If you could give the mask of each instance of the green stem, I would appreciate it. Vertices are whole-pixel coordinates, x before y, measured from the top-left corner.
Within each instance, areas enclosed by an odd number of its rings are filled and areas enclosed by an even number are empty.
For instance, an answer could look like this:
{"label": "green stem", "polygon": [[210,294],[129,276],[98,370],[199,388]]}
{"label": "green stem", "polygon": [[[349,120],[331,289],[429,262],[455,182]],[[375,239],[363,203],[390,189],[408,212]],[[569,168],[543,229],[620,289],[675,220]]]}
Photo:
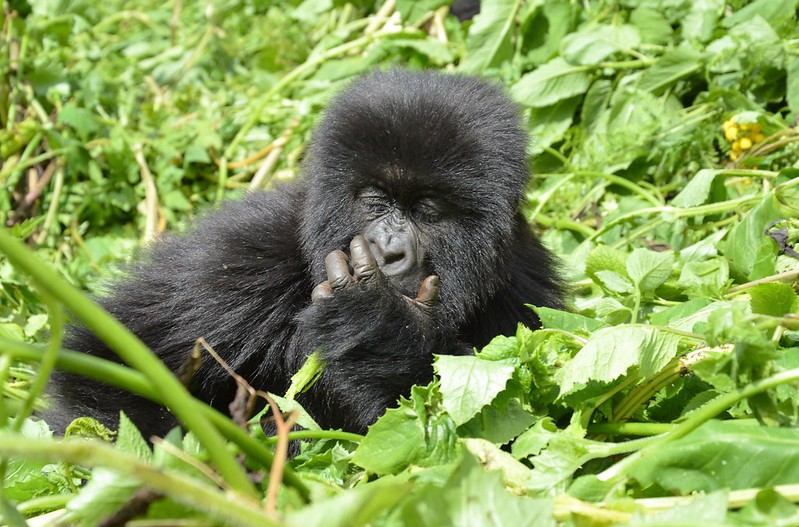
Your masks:
{"label": "green stem", "polygon": [[17,506],[18,511],[25,515],[30,516],[36,513],[49,511],[64,508],[70,500],[74,498],[77,494],[57,494],[55,495],[43,496],[31,499],[21,503]]}
{"label": "green stem", "polygon": [[[127,367],[83,353],[61,349],[58,354],[55,365],[58,369],[77,374],[118,387],[160,403],[158,393],[153,389],[145,376]],[[270,451],[230,420],[213,408],[198,400],[192,399],[196,411],[205,414],[226,438],[233,442],[248,456],[257,463],[269,469],[274,461]],[[40,361],[42,357],[42,349],[38,346],[7,339],[0,338],[0,348],[3,352],[2,358],[7,357],[30,362]],[[309,501],[309,490],[292,469],[284,467],[283,482],[297,491],[305,501]]]}
{"label": "green stem", "polygon": [[662,214],[670,214],[677,218],[710,215],[733,211],[742,206],[746,206],[754,204],[763,199],[759,196],[744,196],[736,199],[694,207],[684,208],[669,206],[665,206],[645,208],[641,209],[622,215],[607,223],[590,238],[582,243],[591,241],[602,235],[616,226],[623,223],[644,215],[657,213]]}
{"label": "green stem", "polygon": [[604,179],[611,183],[622,187],[641,197],[655,207],[659,207],[663,205],[662,201],[638,185],[625,178],[612,174],[588,171],[579,171],[574,174],[579,177],[595,178]]}
{"label": "green stem", "polygon": [[76,316],[127,363],[145,374],[151,385],[155,387],[160,401],[164,402],[185,426],[194,433],[206,449],[213,463],[230,486],[237,491],[250,496],[257,495],[255,488],[232,454],[227,450],[224,442],[217,429],[210,424],[204,414],[196,412],[196,408],[188,391],[165,365],[153,355],[147,347],[121,323],[96,305],[92,301],[43,262],[4,228],[0,228],[0,249],[17,269],[30,276],[38,288],[69,307]]}
{"label": "green stem", "polygon": [[38,373],[30,385],[28,396],[24,401],[22,408],[18,414],[12,430],[19,433],[25,420],[32,412],[36,401],[43,392],[50,375],[54,368],[63,337],[64,323],[64,315],[62,307],[48,293],[43,293],[42,297],[48,308],[50,330],[52,337],[41,358]]}
{"label": "green stem", "polygon": [[[301,430],[288,433],[289,440],[314,439],[331,439],[344,441],[361,442],[364,438],[364,436],[359,434],[335,430]],[[278,439],[277,436],[274,436],[263,439],[268,444],[276,443]]]}
{"label": "green stem", "polygon": [[221,521],[230,524],[257,527],[283,525],[276,518],[262,511],[257,500],[230,494],[176,471],[166,471],[160,467],[154,467],[131,455],[117,450],[106,444],[99,442],[91,442],[27,438],[22,442],[17,434],[1,433],[0,438],[0,455],[49,461],[57,461],[94,468],[100,466],[131,476],[154,490],[159,491],[179,502],[192,508],[204,512]]}
{"label": "green stem", "polygon": [[621,477],[637,463],[646,457],[653,449],[686,436],[703,424],[741,401],[780,385],[799,381],[799,368],[784,371],[780,373],[747,385],[729,393],[724,394],[709,402],[689,415],[686,420],[676,426],[669,432],[661,436],[654,437],[652,443],[617,463],[597,476],[600,480],[605,481]]}
{"label": "green stem", "polygon": [[653,436],[667,433],[673,429],[676,425],[664,423],[602,423],[598,424],[593,424],[588,427],[588,432],[591,434],[615,435],[636,436]]}

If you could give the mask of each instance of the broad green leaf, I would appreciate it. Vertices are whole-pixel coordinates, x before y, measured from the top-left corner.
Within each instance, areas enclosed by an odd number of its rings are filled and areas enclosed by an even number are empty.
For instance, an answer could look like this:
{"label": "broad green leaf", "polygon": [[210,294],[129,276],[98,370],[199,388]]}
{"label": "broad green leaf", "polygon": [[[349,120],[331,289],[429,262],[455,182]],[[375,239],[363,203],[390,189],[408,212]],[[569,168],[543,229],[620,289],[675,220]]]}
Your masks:
{"label": "broad green leaf", "polygon": [[552,515],[553,503],[551,498],[541,498],[537,499],[514,495],[505,488],[499,471],[486,471],[471,454],[466,454],[443,488],[432,488],[420,494],[416,500],[410,502],[404,513],[405,524],[421,527],[460,526],[478,527],[482,526],[511,527],[554,527],[556,523]]}
{"label": "broad green leaf", "polygon": [[671,39],[673,34],[673,30],[668,20],[659,11],[645,7],[639,7],[630,13],[630,24],[634,26],[638,29],[641,39],[645,43],[649,44],[662,45],[667,44]]}
{"label": "broad green leaf", "polygon": [[643,72],[639,80],[638,88],[644,91],[660,94],[682,79],[702,69],[701,55],[689,47],[681,47],[669,50],[663,55],[650,67]]}
{"label": "broad green leaf", "polygon": [[499,393],[491,403],[485,406],[472,418],[458,428],[459,434],[463,437],[481,438],[500,445],[507,443],[523,432],[536,421],[536,416],[525,409],[518,390],[506,390]]}
{"label": "broad green leaf", "polygon": [[511,42],[511,33],[515,23],[515,18],[521,5],[521,0],[496,0],[482,3],[480,12],[474,19],[467,39],[465,56],[459,65],[458,69],[466,73],[482,73],[485,69],[495,66],[511,58],[513,54],[513,50]]}
{"label": "broad green leaf", "polygon": [[397,12],[399,12],[403,21],[410,25],[416,24],[424,17],[441,6],[448,4],[448,0],[397,0],[396,5]]}
{"label": "broad green leaf", "polygon": [[790,54],[787,59],[787,89],[786,100],[791,111],[795,113],[799,113],[799,57]]}
{"label": "broad green leaf", "polygon": [[781,317],[789,313],[794,313],[799,312],[799,299],[793,287],[783,283],[775,282],[758,285],[748,291],[750,298],[750,304],[754,313],[764,314],[776,317]]}
{"label": "broad green leaf", "polygon": [[[680,505],[645,515],[639,515],[629,523],[630,527],[675,526],[690,527],[717,526],[729,524],[726,520],[728,516],[728,493],[724,491],[718,491],[705,494],[694,494],[689,502],[680,502]],[[756,521],[755,524],[766,525]]]}
{"label": "broad green leaf", "polygon": [[714,31],[717,26],[718,20],[723,13],[725,6],[725,0],[696,0],[689,3],[690,9],[682,21],[682,35],[685,40],[690,41],[695,41],[706,42],[714,36]]}
{"label": "broad green leaf", "polygon": [[392,474],[400,471],[420,456],[425,446],[425,433],[418,419],[402,406],[398,409],[388,409],[384,415],[371,427],[353,456],[353,462],[375,474]]}
{"label": "broad green leaf", "polygon": [[710,195],[711,186],[716,176],[723,171],[720,169],[702,169],[694,175],[680,193],[674,197],[671,203],[675,206],[685,208],[694,207],[706,203]]}
{"label": "broad green leaf", "polygon": [[681,270],[678,283],[685,291],[689,296],[698,295],[708,298],[719,298],[730,282],[729,277],[729,267],[727,261],[721,258],[717,257],[703,261],[692,261],[685,264]]}
{"label": "broad green leaf", "polygon": [[627,270],[626,265],[627,255],[621,251],[605,245],[597,245],[590,253],[586,261],[586,274],[593,279],[596,279],[596,273],[600,271],[610,271],[625,277],[627,277]]}
{"label": "broad green leaf", "polygon": [[79,136],[83,139],[90,139],[100,128],[100,124],[94,113],[84,108],[79,107],[69,102],[62,108],[58,115],[58,122],[66,124],[75,129]]}
{"label": "broad green leaf", "polygon": [[559,101],[553,105],[541,108],[531,108],[529,121],[532,125],[530,129],[531,139],[531,154],[542,153],[544,149],[561,140],[566,132],[572,124],[574,114],[580,99],[576,97]]}
{"label": "broad green leaf", "polygon": [[791,213],[782,207],[771,192],[750,211],[745,215],[741,222],[731,229],[725,239],[720,243],[722,252],[729,262],[732,274],[740,281],[744,282],[768,276],[768,267],[757,272],[756,264],[761,260],[765,259],[766,263],[773,262],[778,250],[776,245],[765,233],[766,227],[772,222],[779,219],[790,217]]}
{"label": "broad green leaf", "polygon": [[773,25],[777,25],[787,20],[796,20],[796,14],[797,0],[755,0],[722,20],[722,25],[727,28],[731,28],[741,23],[752,20],[755,17],[761,17]]}
{"label": "broad green leaf", "polygon": [[606,109],[610,101],[612,93],[613,85],[609,80],[603,79],[599,79],[593,83],[586,94],[580,110],[580,117],[583,129],[588,132],[592,131],[602,111]]}
{"label": "broad green leaf", "polygon": [[665,489],[674,490],[684,494],[695,492],[708,492],[721,489],[761,488],[784,484],[797,484],[799,480],[799,430],[794,428],[776,428],[739,424],[727,421],[710,421],[683,438],[665,444],[653,450],[630,470],[630,475],[644,485],[656,484]]}
{"label": "broad green leaf", "polygon": [[657,252],[646,249],[640,248],[633,251],[626,262],[628,274],[639,291],[643,293],[650,293],[666,282],[671,275],[672,269],[675,263],[675,256],[671,253]]}
{"label": "broad green leaf", "polygon": [[427,387],[412,386],[410,399],[401,398],[399,407],[390,409],[373,425],[369,429],[368,433],[355,452],[352,459],[354,463],[378,475],[398,473],[410,465],[430,466],[450,463],[460,454],[454,422],[441,405],[441,395],[434,383]]}
{"label": "broad green leaf", "polygon": [[554,329],[560,329],[572,333],[576,332],[585,333],[589,333],[603,326],[603,323],[594,319],[575,313],[568,312],[545,307],[535,307],[534,309],[540,320],[543,328]]}
{"label": "broad green leaf", "polygon": [[[109,517],[127,502],[142,485],[140,481],[131,476],[117,472],[109,468],[99,467],[92,471],[92,478],[80,491],[77,497],[69,502],[64,519],[86,527],[99,525],[102,520]],[[120,442],[117,447],[123,451],[134,455],[140,459],[147,460],[153,458],[150,450],[140,433],[129,419],[122,413],[120,419],[118,435]]]}
{"label": "broad green leaf", "polygon": [[614,25],[598,24],[586,27],[576,32],[568,34],[561,42],[560,54],[568,63],[576,65],[596,65],[617,51],[633,50],[639,46],[641,38],[637,29],[630,25]]}
{"label": "broad green leaf", "polygon": [[555,374],[561,389],[560,396],[562,397],[585,386],[592,381],[609,383],[624,375],[632,366],[637,366],[641,377],[647,377],[662,369],[676,354],[679,340],[674,334],[661,332],[651,327],[628,325],[604,328],[595,331],[581,350]]}
{"label": "broad green leaf", "polygon": [[[53,470],[48,470],[48,464],[43,461],[31,459],[9,458],[3,481],[2,497],[18,502],[22,502],[46,494],[57,494],[61,492],[70,492],[69,485],[65,480],[60,486],[57,478],[49,479],[47,473]],[[43,421],[35,421],[29,418],[24,421],[22,426],[20,440],[27,438],[35,439],[40,438],[51,438],[53,434],[48,425]]]}
{"label": "broad green leaf", "polygon": [[399,481],[381,481],[357,487],[346,492],[337,494],[332,498],[315,502],[288,515],[286,519],[288,526],[301,527],[317,526],[334,527],[352,527],[372,525],[377,518],[385,514],[385,510],[390,510],[413,489],[412,485]]}
{"label": "broad green leaf", "polygon": [[584,66],[571,66],[561,58],[556,58],[533,71],[524,75],[511,89],[511,93],[516,101],[526,106],[537,108],[541,108],[578,95],[585,94],[591,83],[591,77]]}
{"label": "broad green leaf", "polygon": [[457,425],[464,424],[478,413],[484,406],[488,404],[504,389],[514,370],[513,366],[500,362],[481,359],[475,356],[456,356],[442,355],[437,357],[434,365],[436,372],[440,379],[440,388],[443,399],[443,404],[449,414]]}

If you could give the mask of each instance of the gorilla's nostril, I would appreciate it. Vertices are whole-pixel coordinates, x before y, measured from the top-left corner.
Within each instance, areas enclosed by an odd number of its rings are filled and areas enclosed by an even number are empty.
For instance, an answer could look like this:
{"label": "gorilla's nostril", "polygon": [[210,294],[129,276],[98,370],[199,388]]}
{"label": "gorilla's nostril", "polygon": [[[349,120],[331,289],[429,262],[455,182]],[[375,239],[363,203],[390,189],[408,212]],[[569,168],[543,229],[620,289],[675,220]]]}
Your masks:
{"label": "gorilla's nostril", "polygon": [[384,265],[390,265],[394,263],[402,261],[405,257],[404,253],[400,252],[393,252],[389,253],[384,253],[383,255]]}

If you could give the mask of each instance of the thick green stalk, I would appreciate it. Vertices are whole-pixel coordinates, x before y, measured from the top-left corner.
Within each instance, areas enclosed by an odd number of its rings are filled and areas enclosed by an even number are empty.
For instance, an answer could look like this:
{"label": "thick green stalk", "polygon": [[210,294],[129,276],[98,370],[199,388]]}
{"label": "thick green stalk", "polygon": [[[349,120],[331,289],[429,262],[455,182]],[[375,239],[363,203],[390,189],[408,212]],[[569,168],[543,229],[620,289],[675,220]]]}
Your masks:
{"label": "thick green stalk", "polygon": [[[56,368],[69,372],[74,373],[106,383],[145,397],[156,402],[160,402],[158,395],[148,382],[146,376],[127,367],[79,352],[61,349],[56,360]],[[233,422],[213,408],[200,401],[193,399],[197,411],[206,415],[226,438],[234,443],[255,462],[269,469],[274,461],[270,451]],[[38,346],[0,338],[0,349],[4,355],[20,360],[35,362],[42,359],[43,350]],[[285,484],[294,488],[306,502],[309,498],[309,489],[290,467],[284,467],[283,480]],[[349,437],[341,438],[356,440]]]}
{"label": "thick green stalk", "polygon": [[254,497],[257,492],[243,469],[226,447],[216,428],[211,425],[204,414],[196,412],[196,408],[188,391],[164,364],[134,335],[123,325],[36,257],[23,243],[15,238],[4,228],[0,228],[0,252],[5,253],[11,263],[21,271],[31,277],[38,288],[64,304],[99,337],[126,362],[145,375],[158,394],[158,399],[166,404],[184,425],[193,432],[206,449],[214,464],[229,485],[237,491]]}
{"label": "thick green stalk", "polygon": [[27,438],[21,442],[17,434],[1,433],[0,438],[0,455],[43,460],[53,462],[58,461],[90,467],[103,466],[131,476],[150,488],[163,493],[175,500],[231,525],[248,527],[279,526],[283,525],[277,519],[261,510],[258,501],[253,499],[244,499],[240,496],[231,495],[215,487],[189,477],[177,471],[165,471],[161,468],[152,466],[131,455],[115,449],[107,444],[96,441],[75,441]]}
{"label": "thick green stalk", "polygon": [[695,411],[684,421],[676,426],[666,434],[652,438],[651,443],[617,463],[597,476],[600,480],[605,481],[618,477],[624,474],[636,463],[646,457],[647,453],[666,443],[682,438],[706,422],[743,400],[783,384],[799,381],[799,368],[785,371],[742,387],[735,391],[724,394],[709,402]]}

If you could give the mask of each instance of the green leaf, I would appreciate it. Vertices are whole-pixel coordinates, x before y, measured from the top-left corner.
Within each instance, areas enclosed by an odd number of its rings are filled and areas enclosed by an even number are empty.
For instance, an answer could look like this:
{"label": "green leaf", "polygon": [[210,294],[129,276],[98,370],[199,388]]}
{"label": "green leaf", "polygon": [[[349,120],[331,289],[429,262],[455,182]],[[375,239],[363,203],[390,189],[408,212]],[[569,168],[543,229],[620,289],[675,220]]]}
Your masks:
{"label": "green leaf", "polygon": [[89,139],[96,132],[100,129],[100,123],[92,112],[84,108],[79,107],[71,103],[67,103],[61,110],[58,115],[58,122],[66,124],[74,129],[82,139]]}
{"label": "green leaf", "polygon": [[587,91],[591,83],[591,78],[585,67],[571,65],[561,58],[556,58],[533,71],[524,75],[511,89],[511,93],[516,101],[526,106],[537,108],[548,106],[562,100],[583,94]]}
{"label": "green leaf", "polygon": [[644,7],[639,7],[630,13],[630,23],[638,29],[642,41],[647,44],[664,45],[668,43],[672,38],[673,32],[671,25],[667,19],[659,11]]}
{"label": "green leaf", "polygon": [[599,284],[601,282],[596,274],[601,271],[611,271],[628,279],[626,261],[628,256],[621,251],[605,245],[597,245],[589,254],[586,260],[586,274]]}
{"label": "green leaf", "polygon": [[397,0],[396,5],[397,12],[399,12],[403,21],[410,25],[414,25],[431,12],[448,3],[448,0]]}
{"label": "green leaf", "polygon": [[373,425],[369,429],[367,434],[353,455],[354,463],[376,474],[396,474],[412,464],[424,466],[449,463],[459,455],[460,450],[457,444],[457,437],[452,419],[444,410],[440,401],[441,395],[434,383],[427,387],[412,386],[410,399],[401,398],[399,407],[390,409]]}
{"label": "green leaf", "polygon": [[781,317],[789,313],[794,313],[799,312],[799,298],[794,290],[794,288],[786,284],[777,282],[759,284],[748,291],[750,296],[750,304],[752,308],[752,312],[777,317]]}
{"label": "green leaf", "polygon": [[397,481],[381,481],[351,489],[347,492],[339,494],[329,499],[316,502],[287,516],[287,525],[299,527],[317,526],[334,527],[354,527],[374,524],[375,519],[383,515],[386,510],[390,510],[398,504],[413,488],[410,484]]}
{"label": "green leaf", "polygon": [[787,61],[787,89],[786,100],[791,111],[795,114],[799,114],[799,58],[793,55],[789,55]]}
{"label": "green leaf", "polygon": [[604,325],[602,322],[579,314],[545,307],[533,307],[540,320],[543,328],[554,329],[560,329],[572,333],[578,332],[583,333],[590,333],[598,329]]}
{"label": "green leaf", "polygon": [[406,507],[403,514],[404,524],[422,527],[436,527],[452,525],[464,526],[531,527],[554,527],[556,523],[552,515],[553,503],[551,498],[535,499],[511,494],[503,485],[499,471],[486,471],[471,454],[466,454],[443,488],[432,488],[419,494],[417,499]]}
{"label": "green leaf", "polygon": [[799,480],[799,430],[792,428],[773,428],[740,424],[724,421],[709,421],[693,432],[678,440],[667,443],[649,453],[645,459],[635,464],[629,474],[644,485],[656,484],[665,489],[677,491],[683,494],[694,492],[708,492],[725,488],[732,489],[761,488],[784,484],[796,484]]}
{"label": "green leaf", "polygon": [[662,369],[668,362],[676,356],[679,339],[674,334],[661,332],[651,327],[627,325],[600,329],[594,332],[586,344],[571,361],[567,362],[555,375],[560,385],[560,398],[585,386],[592,381],[609,383],[623,375],[633,366],[638,366],[640,376],[647,377]]}
{"label": "green leaf", "polygon": [[596,65],[611,55],[621,50],[631,50],[637,48],[640,44],[641,38],[636,27],[629,25],[616,25],[596,24],[567,35],[561,42],[561,55],[568,63],[576,65]]}
{"label": "green leaf", "polygon": [[702,69],[701,55],[689,47],[681,47],[669,50],[663,55],[650,67],[645,70],[640,77],[638,85],[639,89],[659,95],[682,79]]}
{"label": "green leaf", "polygon": [[[79,494],[67,504],[67,512],[63,518],[69,522],[76,522],[80,525],[89,527],[99,525],[102,520],[109,517],[127,502],[142,485],[140,481],[131,476],[116,472],[109,468],[100,467],[93,470],[91,480],[81,489]],[[152,454],[149,447],[138,430],[124,413],[120,413],[120,418],[117,448],[144,460],[152,460]]]}
{"label": "green leaf", "polygon": [[482,3],[480,12],[474,19],[467,38],[465,56],[457,68],[461,71],[467,73],[479,73],[490,67],[498,65],[512,57],[513,49],[511,42],[511,32],[514,27],[517,14],[521,5],[521,0],[495,0]]}
{"label": "green leaf", "polygon": [[434,365],[437,374],[441,381],[440,389],[443,397],[443,404],[449,414],[457,425],[464,424],[477,414],[483,407],[491,402],[505,387],[508,381],[513,375],[514,367],[501,362],[486,360],[473,356],[456,356],[442,355],[436,357]]}
{"label": "green leaf", "polygon": [[756,17],[761,17],[767,21],[773,26],[784,22],[787,20],[796,20],[796,14],[797,0],[755,0],[737,11],[731,15],[723,19],[722,24],[724,28],[731,28],[741,23],[749,21]]}
{"label": "green leaf", "polygon": [[572,124],[575,111],[579,102],[579,97],[562,100],[553,105],[542,108],[531,108],[529,121],[532,125],[530,130],[531,138],[531,154],[542,153],[544,149],[561,140],[566,132]]}
{"label": "green leaf", "polygon": [[650,293],[666,282],[671,275],[672,269],[675,263],[675,256],[671,253],[657,252],[641,248],[633,251],[627,260],[627,270],[630,277],[638,290],[644,293]]}
{"label": "green leaf", "polygon": [[702,169],[694,175],[680,193],[672,199],[672,205],[684,208],[694,207],[706,203],[709,198],[712,184],[716,176],[723,171],[720,169]]}
{"label": "green leaf", "polygon": [[769,270],[773,271],[773,263],[771,270],[767,267],[755,267],[759,260],[773,262],[777,255],[778,249],[776,245],[765,233],[766,227],[773,221],[790,217],[791,213],[782,207],[771,192],[750,211],[746,214],[742,220],[730,230],[722,244],[724,256],[729,260],[731,273],[740,281],[744,282],[761,278],[770,275]]}

